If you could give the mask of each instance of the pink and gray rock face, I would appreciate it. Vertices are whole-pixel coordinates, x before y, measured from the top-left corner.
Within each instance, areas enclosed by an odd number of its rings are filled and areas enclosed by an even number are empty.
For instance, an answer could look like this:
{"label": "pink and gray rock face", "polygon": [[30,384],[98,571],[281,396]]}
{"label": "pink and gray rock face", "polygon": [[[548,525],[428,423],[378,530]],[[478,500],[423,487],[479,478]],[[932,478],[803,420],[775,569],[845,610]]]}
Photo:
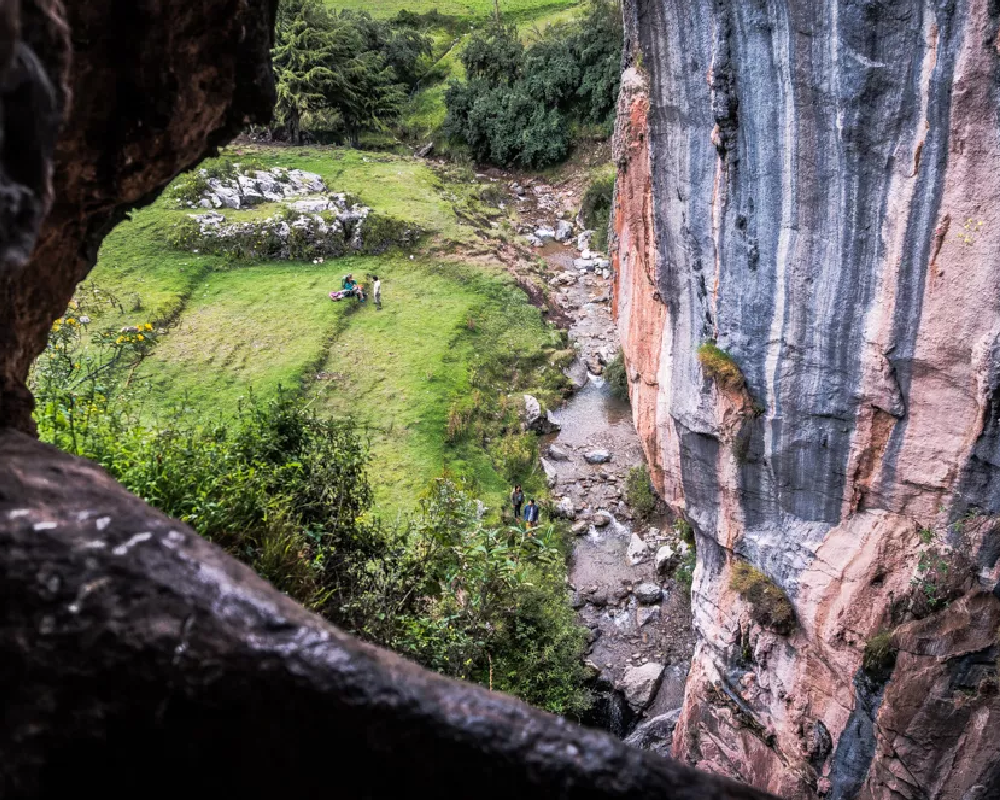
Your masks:
{"label": "pink and gray rock face", "polygon": [[[981,797],[1000,793],[1000,700],[997,695],[1000,531],[1000,342],[1000,8],[986,0],[839,1],[631,0],[626,5],[629,68],[623,81],[616,146],[619,174],[615,219],[616,312],[632,386],[633,415],[661,492],[694,526],[699,552],[692,599],[699,642],[673,744],[675,755],[790,797]],[[795,631],[782,637],[757,624],[753,607],[730,587],[734,558],[747,559],[787,592],[797,616]],[[746,389],[722,388],[701,367],[698,348],[709,339],[730,354],[746,378]],[[863,667],[866,644],[882,631],[898,654],[892,672]]]}

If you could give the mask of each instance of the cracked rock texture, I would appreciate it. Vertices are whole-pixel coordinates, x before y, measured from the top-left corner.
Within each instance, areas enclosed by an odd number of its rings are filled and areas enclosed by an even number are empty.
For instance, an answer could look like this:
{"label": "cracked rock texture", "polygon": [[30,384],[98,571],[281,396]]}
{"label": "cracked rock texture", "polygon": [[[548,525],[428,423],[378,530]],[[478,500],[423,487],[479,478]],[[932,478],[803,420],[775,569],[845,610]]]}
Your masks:
{"label": "cracked rock texture", "polygon": [[[615,145],[619,176],[613,222],[616,314],[631,381],[634,419],[662,496],[694,526],[698,553],[692,600],[698,643],[672,747],[676,756],[789,797],[975,798],[1000,796],[1000,705],[997,691],[1000,476],[1000,70],[1000,6],[988,0],[773,0],[626,0],[627,58]],[[753,606],[729,586],[735,558],[748,560],[785,592],[794,607],[797,625],[786,637],[763,628]],[[710,339],[730,355],[746,380],[717,383],[697,352]],[[894,668],[864,670],[864,647],[882,631],[897,651]]]}

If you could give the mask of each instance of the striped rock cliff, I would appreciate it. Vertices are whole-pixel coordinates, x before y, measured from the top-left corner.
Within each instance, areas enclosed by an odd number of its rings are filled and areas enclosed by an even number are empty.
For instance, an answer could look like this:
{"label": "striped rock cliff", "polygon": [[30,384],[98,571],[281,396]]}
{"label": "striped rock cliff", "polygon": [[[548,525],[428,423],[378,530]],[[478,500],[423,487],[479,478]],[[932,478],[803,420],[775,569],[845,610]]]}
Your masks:
{"label": "striped rock cliff", "polygon": [[1000,3],[988,0],[625,0],[628,43],[615,149],[619,175],[613,221],[616,315],[631,382],[633,413],[658,490],[695,530],[698,555],[692,598],[698,642],[673,743],[674,756],[791,798],[1000,798],[1000,698],[998,690],[1000,611],[1000,204]]}

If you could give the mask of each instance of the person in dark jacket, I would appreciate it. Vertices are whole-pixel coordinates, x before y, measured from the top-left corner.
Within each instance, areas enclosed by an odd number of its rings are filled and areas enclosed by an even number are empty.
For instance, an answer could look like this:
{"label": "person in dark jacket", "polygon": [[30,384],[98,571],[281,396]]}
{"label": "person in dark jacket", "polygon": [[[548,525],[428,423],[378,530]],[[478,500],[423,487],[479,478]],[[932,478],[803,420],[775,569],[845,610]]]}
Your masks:
{"label": "person in dark jacket", "polygon": [[539,509],[534,500],[530,499],[524,510],[524,516],[526,529],[529,533],[537,526],[539,515]]}
{"label": "person in dark jacket", "polygon": [[514,511],[514,517],[515,521],[519,520],[521,516],[521,508],[524,501],[524,494],[519,484],[515,486],[511,494],[511,500]]}

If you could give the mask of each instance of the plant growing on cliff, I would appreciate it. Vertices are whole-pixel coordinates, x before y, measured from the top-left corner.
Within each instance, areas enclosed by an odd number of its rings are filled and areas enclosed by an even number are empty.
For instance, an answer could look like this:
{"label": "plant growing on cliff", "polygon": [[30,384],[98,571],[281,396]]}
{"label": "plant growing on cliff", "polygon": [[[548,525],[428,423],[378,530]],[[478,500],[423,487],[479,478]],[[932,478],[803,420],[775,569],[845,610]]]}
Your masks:
{"label": "plant growing on cliff", "polygon": [[753,618],[764,627],[782,635],[787,635],[794,629],[795,623],[794,609],[785,592],[772,580],[757,568],[743,560],[734,560],[730,580],[730,588],[735,591],[747,602],[751,605]]}
{"label": "plant growing on cliff", "polygon": [[657,499],[647,466],[644,465],[630,469],[626,477],[625,489],[627,502],[634,512],[642,519],[648,518],[655,510]]}
{"label": "plant growing on cliff", "polygon": [[607,383],[612,394],[616,398],[624,402],[629,402],[630,398],[629,391],[629,384],[626,365],[623,352],[620,348],[615,357],[604,369],[603,378]]}
{"label": "plant growing on cliff", "polygon": [[878,684],[886,683],[894,668],[898,649],[894,644],[891,631],[882,630],[871,637],[865,645],[862,666],[865,673],[872,681]]}
{"label": "plant growing on cliff", "polygon": [[746,386],[746,381],[742,371],[731,355],[721,348],[713,341],[706,341],[698,348],[698,358],[705,376],[714,381],[721,389],[736,392],[743,390]]}
{"label": "plant growing on cliff", "polygon": [[596,178],[588,187],[581,202],[580,216],[586,229],[595,231],[592,242],[594,249],[602,251],[607,250],[608,240],[608,229],[616,175],[613,173]]}

